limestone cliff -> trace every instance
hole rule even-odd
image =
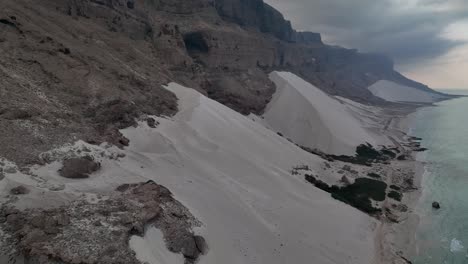
[[[0,155],[22,164],[42,162],[38,154],[55,146],[80,139],[93,143],[107,141],[120,146],[128,143],[117,130],[134,124],[136,118],[148,115],[171,115],[177,111],[176,99],[171,93],[161,88],[164,83],[175,81],[197,89],[212,98],[244,114],[261,113],[275,91],[274,85],[266,76],[270,71],[280,69],[294,72],[328,93],[370,103],[380,103],[366,88],[381,78],[422,89],[429,88],[405,78],[394,70],[392,61],[380,55],[362,54],[357,51],[323,44],[319,33],[296,32],[280,13],[260,0],[7,0],[0,2],[0,113],[1,143]]]

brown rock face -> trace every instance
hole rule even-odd
[[[0,249],[0,254],[14,256],[21,253],[29,263],[44,264],[56,263],[65,264],[79,263],[86,264],[140,264],[135,255],[128,245],[129,238],[133,235],[143,235],[145,226],[152,225],[161,230],[164,236],[168,249],[175,253],[180,253],[184,255],[187,264],[195,263],[199,257],[207,252],[207,246],[204,238],[193,235],[192,228],[197,222],[187,209],[173,198],[169,190],[153,182],[137,184],[128,184],[118,188],[118,193],[113,194],[107,199],[100,200],[96,203],[90,203],[84,199],[76,201],[67,206],[46,210],[35,209],[24,211],[20,211],[7,207],[0,208],[0,218],[7,219],[1,225],[2,229],[9,235],[7,244]]]
[[[81,139],[97,144],[106,141],[121,147],[130,144],[117,130],[136,124],[135,119],[145,115],[172,115],[178,110],[175,95],[161,87],[172,80],[195,89],[243,114],[262,113],[276,89],[266,75],[273,70],[292,71],[329,93],[365,102],[379,102],[366,88],[379,79],[386,79],[422,89],[428,88],[405,78],[393,70],[393,62],[381,56],[361,54],[356,51],[324,45],[318,33],[296,32],[280,13],[260,0],[109,0],[105,1],[89,0],[5,0],[0,2],[0,132],[0,155],[21,165],[39,162],[38,154],[60,145]]]

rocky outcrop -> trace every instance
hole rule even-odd
[[[85,157],[70,158],[63,161],[63,167],[59,170],[59,174],[63,177],[73,179],[80,179],[87,178],[93,173],[99,170],[101,166],[100,163],[94,161],[94,159],[90,156],[83,156]]]
[[[70,264],[74,263],[91,264],[97,263],[106,264],[124,263],[129,264],[140,264],[135,255],[128,245],[129,238],[134,235],[143,236],[146,226],[153,225],[163,233],[166,244],[171,252],[184,254],[186,264],[195,263],[199,257],[207,252],[208,247],[203,237],[197,236],[191,230],[198,222],[183,205],[175,200],[169,190],[153,182],[134,184],[128,184],[118,187],[116,192],[105,198],[92,202],[82,199],[73,202],[67,206],[45,210],[41,209],[30,209],[22,211],[6,206],[0,207],[0,225],[6,233],[1,239],[0,255],[8,255],[12,260],[18,255],[22,255],[27,263],[46,264]]]
[[[322,40],[321,35],[320,33],[308,32],[296,32],[296,34],[295,38],[296,42],[310,44],[323,44]]]
[[[353,50],[322,44],[320,33],[296,32],[280,13],[260,0],[141,0],[46,0],[40,1],[24,0],[0,2],[0,85],[2,92],[0,99],[0,155],[21,165],[40,162],[38,154],[60,145],[80,139],[97,144],[105,141],[123,148],[129,143],[117,130],[136,124],[134,120],[146,115],[173,115],[177,110],[176,97],[161,86],[166,83],[175,81],[195,89],[243,114],[261,114],[275,91],[274,85],[266,75],[273,70],[291,71],[328,93],[368,103],[384,103],[368,91],[367,87],[379,80],[386,79],[422,89],[429,89],[406,78],[394,71],[392,61],[382,56],[362,53]]]
[[[216,0],[216,8],[221,17],[225,20],[246,27],[250,27],[258,29],[263,33],[269,33],[281,40],[288,41],[293,41],[295,38],[295,31],[293,30],[290,22],[284,19],[283,15],[275,9],[262,1],[264,0]]]

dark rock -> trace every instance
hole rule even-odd
[[[130,140],[128,138],[124,137],[122,137],[119,141],[120,144],[124,146],[129,146]]]
[[[197,247],[194,237],[186,237],[181,243],[182,250],[181,252],[185,258],[192,259],[197,259],[198,255],[199,257],[200,252]]]
[[[400,155],[397,157],[397,161],[398,160],[402,161],[407,160],[407,156],[405,155]]]
[[[24,217],[20,214],[11,214],[6,217],[6,221],[8,224],[10,229],[14,231],[20,230],[22,228],[25,221]]]
[[[45,226],[46,219],[45,221],[46,216],[42,214],[38,215],[37,215],[31,218],[30,223],[33,227],[41,229],[43,229]]]
[[[147,120],[146,120],[149,127],[154,128],[156,128],[156,120],[153,118],[147,118]]]
[[[350,180],[344,175],[343,175],[340,181],[344,184],[347,185],[351,184]]]
[[[33,230],[27,233],[26,236],[22,242],[22,243],[26,245],[31,244],[42,241],[46,241],[47,239],[47,235],[43,230],[37,229],[33,229]]]
[[[60,52],[66,55],[69,55],[71,52],[69,48],[62,48],[58,50],[60,51]]]
[[[68,159],[63,162],[63,167],[59,171],[60,175],[66,178],[75,179],[80,179],[87,178],[94,172],[98,171],[100,168],[100,163],[94,161],[94,159],[90,156],[84,156],[86,157],[72,158]]]
[[[116,189],[116,191],[120,192],[124,192],[128,190],[130,188],[130,184],[125,184],[118,186]]]
[[[15,27],[16,27],[16,24],[7,19],[1,18],[0,21],[0,23],[8,26]]]
[[[436,209],[440,209],[441,207],[439,202],[434,201],[432,204],[432,208]]]
[[[22,195],[27,194],[29,193],[29,189],[24,186],[18,186],[14,188],[13,187],[10,191],[10,194],[15,195]]]
[[[17,108],[11,108],[13,109],[9,109],[0,111],[0,117],[2,117],[9,120],[22,120],[31,118],[34,116],[38,115],[37,111],[33,109]]]
[[[195,237],[194,235],[194,241],[195,239],[196,246],[199,252],[203,255],[205,255],[208,251],[208,246],[205,239],[201,236],[196,235]]]
[[[132,9],[136,8],[135,7],[135,4],[133,0],[129,0],[128,2],[127,0],[127,8]]]

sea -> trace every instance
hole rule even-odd
[[[421,146],[430,149],[426,152],[418,154],[418,160],[425,162],[425,171],[422,182],[422,194],[415,211],[420,217],[420,223],[416,231],[416,245],[418,253],[413,262],[417,264],[468,264],[468,97],[439,102],[436,107],[427,107],[417,111],[409,134],[423,138]],[[468,91],[459,90],[455,91],[443,91],[453,94],[459,94],[468,95]],[[435,201],[439,202],[441,206],[440,210],[433,209],[431,204]]]

